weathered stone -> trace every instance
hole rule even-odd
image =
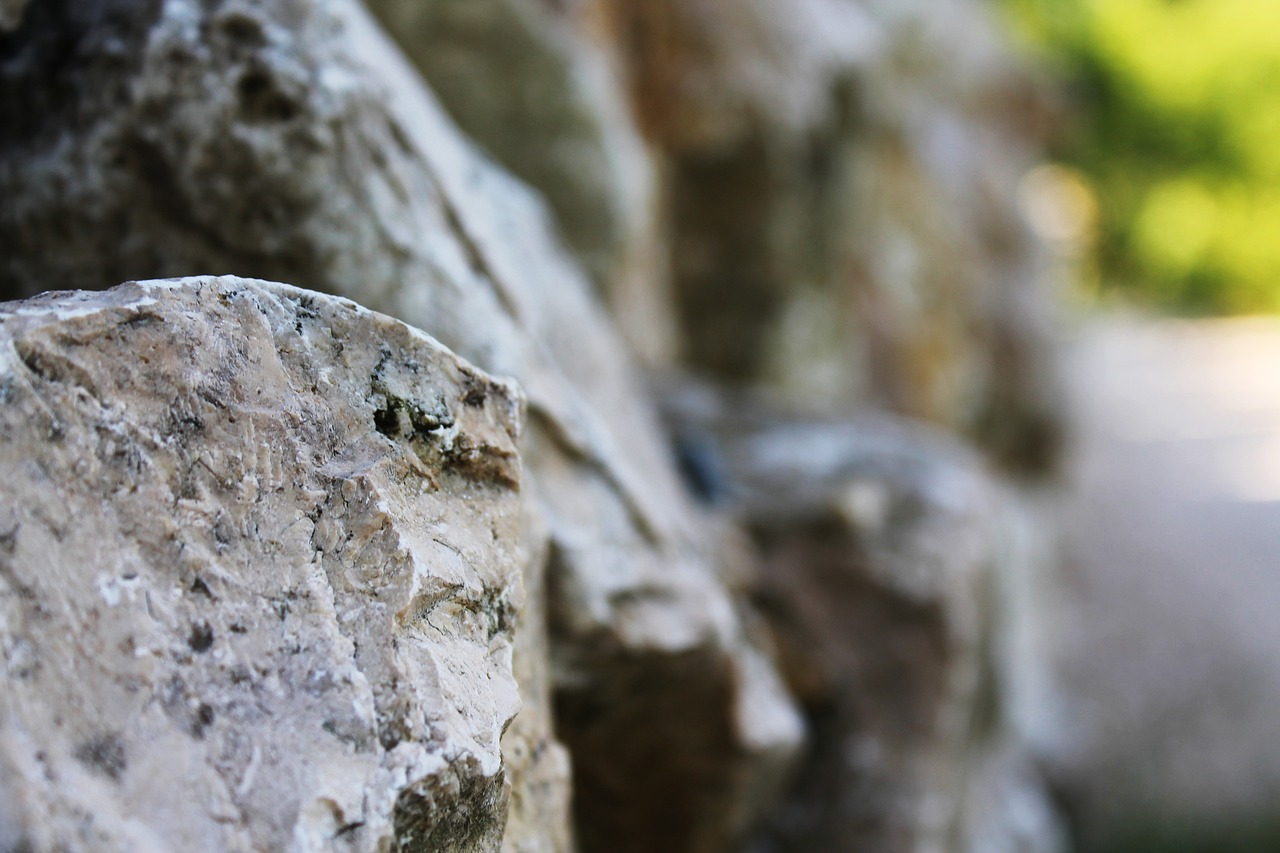
[[[677,433],[703,435],[721,461],[721,501],[750,526],[765,562],[755,594],[777,637],[788,682],[806,709],[813,738],[797,784],[766,832],[766,850],[1000,850],[967,842],[977,838],[1030,840],[1024,850],[1055,850],[1059,838],[1051,809],[1012,719],[1010,610],[1005,575],[1020,568],[1005,561],[1003,499],[974,456],[941,435],[893,418],[802,420],[756,402],[732,400],[687,387],[668,400]]]
[[[520,706],[511,660],[514,623],[521,603],[518,443],[522,400],[512,385],[489,378],[416,330],[342,300],[283,286],[229,277],[128,284],[107,293],[53,295],[0,307],[0,471],[0,642],[4,663],[0,703],[0,836],[12,850],[498,850],[503,834],[508,800],[498,739]]]
[[[652,195],[651,169],[615,75],[604,56],[573,31],[573,22],[552,4],[523,0],[375,0],[368,4],[424,76],[462,131],[485,147],[512,172],[544,193],[567,237],[594,272],[607,274],[629,233],[645,224],[627,219],[648,206],[643,200]]]
[[[613,783],[580,785],[574,797],[584,847],[655,849],[648,839],[661,832],[674,848],[740,835],[765,797],[738,798],[737,791],[767,791],[801,741],[800,719],[721,578],[725,553],[686,497],[627,356],[580,272],[557,246],[546,213],[530,193],[484,160],[457,134],[407,63],[356,3],[171,0],[162,6],[96,4],[95,38],[78,38],[85,25],[61,0],[41,0],[15,38],[19,44],[73,44],[63,55],[13,51],[0,69],[0,194],[14,202],[0,207],[0,290],[14,296],[49,287],[102,288],[121,278],[215,271],[269,277],[348,296],[421,327],[486,370],[517,378],[528,397],[525,487],[547,529],[547,592],[540,588],[541,566],[526,565],[526,589],[532,603],[547,595],[559,728],[574,750],[575,773]],[[516,796],[549,827],[568,799],[563,786],[535,786]],[[525,754],[542,765],[519,778],[561,778],[564,760],[543,736]],[[691,738],[714,732],[695,762],[684,752]],[[695,697],[676,719],[665,713],[680,696]],[[546,688],[524,684],[527,697]]]
[[[545,3],[540,0],[373,0],[368,4],[422,73],[461,128],[509,169],[544,194],[564,235],[620,316],[634,319],[622,327],[643,354],[654,360],[670,360],[673,330],[664,319],[665,278],[658,238],[658,203],[654,164],[636,129],[609,42],[594,36],[590,11],[580,4]]]
[[[653,0],[643,3],[599,0],[614,11],[618,40],[626,44],[639,123],[662,157],[680,345],[690,368],[710,378],[766,385],[795,401],[869,404],[938,423],[973,436],[1009,467],[1039,473],[1052,466],[1061,438],[1061,410],[1052,344],[1051,268],[1018,209],[1018,181],[1034,161],[1034,117],[1043,112],[1025,74],[1007,57],[979,3],[966,0],[911,2]]]

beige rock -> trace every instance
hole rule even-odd
[[[671,394],[668,405],[678,434],[700,436],[719,463],[719,500],[748,523],[765,561],[756,594],[778,640],[788,681],[806,709],[813,738],[796,784],[766,832],[765,849],[906,851],[1057,850],[1062,836],[1013,715],[1025,686],[1014,677],[1012,614],[1026,603],[1012,597],[1006,577],[1022,568],[1009,560],[1005,499],[973,454],[928,429],[891,417],[807,420],[757,401],[736,400],[688,386]]]
[[[654,164],[638,133],[609,42],[601,38],[582,3],[547,3],[540,0],[373,0],[368,4],[427,80],[459,127],[519,177],[544,194],[566,239],[624,322],[622,327],[644,355],[655,361],[670,360],[673,330],[665,313],[664,263],[659,242],[658,203]]]
[[[652,194],[651,164],[631,122],[628,106],[606,57],[574,30],[574,22],[557,6],[532,0],[375,0],[368,4],[432,87],[461,130],[488,150],[511,171],[544,193],[569,241],[584,256],[590,269],[607,273],[628,234],[644,222],[628,222]]]
[[[569,815],[571,788],[571,769],[566,749],[553,736],[550,659],[546,626],[545,573],[548,535],[536,503],[526,489],[522,510],[523,530],[522,572],[526,588],[537,594],[526,594],[517,627],[513,656],[514,673],[520,686],[522,708],[502,739],[502,752],[513,784],[503,844],[503,853],[538,853],[575,850]]]
[[[269,277],[348,296],[419,326],[488,371],[517,378],[529,399],[525,487],[548,533],[547,590],[540,589],[541,565],[525,566],[529,601],[547,599],[559,732],[574,748],[575,773],[611,784],[580,784],[574,799],[584,847],[654,849],[653,833],[694,850],[743,833],[801,741],[801,722],[722,578],[730,559],[687,499],[627,356],[579,270],[559,248],[540,202],[461,139],[411,68],[357,4],[174,0],[124,21],[109,21],[62,60],[59,86],[49,85],[47,58],[32,54],[6,68],[7,79],[34,108],[0,140],[0,215],[0,291],[19,296],[46,287],[101,287],[130,276],[215,271]],[[532,785],[514,796],[549,834],[508,843],[562,849],[565,785]],[[535,765],[514,779],[563,779],[563,762],[540,710],[524,755]],[[129,62],[110,63],[106,45],[122,45]],[[689,742],[713,732],[705,752],[688,755]],[[667,713],[678,697],[691,697],[678,718]],[[541,697],[546,686],[522,683],[526,697]],[[519,673],[538,673],[539,664],[516,662]],[[57,34],[72,23],[56,18],[46,23]]]
[[[511,661],[514,626],[522,600],[519,436],[522,398],[512,385],[491,379],[415,329],[342,300],[283,286],[228,277],[128,284],[104,294],[57,294],[1,308],[1,495],[0,638],[4,664],[0,704],[0,785],[6,807],[0,835],[18,850],[498,850],[508,810],[500,737],[520,706]]]

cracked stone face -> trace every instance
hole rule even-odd
[[[47,0],[32,6],[21,30],[0,51],[1,127],[8,116],[14,129],[0,136],[0,227],[0,293],[17,297],[52,288],[103,288],[135,276],[164,277],[217,269],[343,295],[418,326],[487,371],[516,378],[529,401],[523,452],[529,526],[524,581],[528,595],[515,660],[526,705],[507,733],[512,802],[506,849],[520,852],[570,849],[568,765],[557,739],[571,748],[576,777],[603,780],[575,787],[576,837],[583,848],[608,850],[705,849],[737,839],[770,800],[802,739],[802,722],[727,576],[746,571],[751,559],[725,547],[683,491],[641,380],[581,271],[561,247],[543,203],[462,139],[416,73],[355,0],[174,0],[151,2]],[[430,457],[417,436],[449,430],[429,397],[401,403],[395,391],[376,402],[377,426]]]
[[[39,850],[494,850],[500,845],[508,805],[499,738],[520,706],[511,661],[513,625],[521,602],[518,438],[523,402],[518,390],[473,368],[421,332],[337,298],[238,278],[203,278],[126,285],[102,294],[58,294],[0,308],[0,685],[0,847]]]

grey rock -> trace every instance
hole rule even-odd
[[[1027,603],[1015,597],[1007,576],[1022,570],[1022,556],[1007,544],[1008,499],[972,451],[923,426],[887,416],[803,418],[773,404],[685,386],[668,391],[668,409],[676,431],[710,437],[724,473],[724,507],[745,520],[763,557],[755,595],[776,636],[788,682],[805,709],[813,737],[795,784],[760,840],[763,850],[1059,850],[1062,832],[1015,715],[1026,686],[1018,677],[1012,616]]]
[[[179,0],[119,14],[104,0],[95,39],[80,39],[50,77],[51,59],[34,50],[2,67],[0,193],[14,202],[0,209],[0,291],[16,297],[44,288],[102,288],[124,278],[215,271],[272,278],[347,296],[418,326],[487,371],[516,378],[528,397],[529,424],[524,437],[525,489],[547,534],[546,548],[531,545],[524,573],[530,602],[546,601],[559,734],[573,749],[577,777],[612,781],[580,785],[574,800],[584,847],[625,844],[653,850],[652,832],[687,845],[741,835],[801,743],[801,721],[724,578],[737,559],[707,528],[674,471],[660,427],[616,333],[593,298],[588,280],[559,246],[540,200],[479,155],[456,131],[415,72],[358,4]],[[561,823],[568,799],[565,785],[533,785],[515,798],[540,817],[538,832]],[[540,711],[528,760],[547,763],[512,777],[563,779],[563,762]],[[51,0],[41,33],[78,33],[79,18]],[[687,746],[710,734],[708,751],[690,756]],[[691,697],[681,718],[666,713],[680,697]],[[566,833],[561,828],[542,838],[554,850]],[[546,685],[523,684],[525,696],[543,696]],[[518,671],[536,675],[541,667],[516,661]]]
[[[2,551],[0,555],[0,757],[4,828],[16,850],[498,850],[509,800],[499,739],[521,704],[511,662],[514,626],[521,602],[520,393],[463,362],[423,333],[341,299],[232,277],[128,284],[105,293],[52,295],[0,307],[0,436]]]
[[[545,196],[566,239],[603,291],[616,299],[651,297],[661,292],[654,280],[661,262],[656,255],[657,197],[654,165],[634,123],[618,62],[606,40],[592,37],[588,11],[580,4],[557,4],[531,0],[373,0],[368,5],[422,73],[462,131]]]

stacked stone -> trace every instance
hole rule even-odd
[[[752,534],[765,569],[752,584],[784,651],[795,626],[777,615],[821,602],[834,626],[825,641],[792,642],[821,663],[784,656],[784,671],[807,712],[812,739],[807,758],[785,819],[772,823],[770,843],[801,849],[1025,849],[1029,837],[1051,850],[1054,819],[1026,745],[1045,718],[1037,608],[1055,544],[1042,506],[1062,444],[1062,406],[1053,339],[1053,269],[1018,211],[1019,180],[1032,165],[1049,114],[1040,91],[1003,46],[982,5],[964,0],[941,2],[594,0],[566,3],[374,0],[373,4],[463,125],[550,198],[571,245],[582,245],[572,198],[617,199],[616,188],[589,169],[576,170],[571,194],[563,182],[544,182],[503,148],[536,137],[548,147],[618,145],[638,174],[657,173],[657,219],[649,195],[632,195],[630,223],[653,223],[658,235],[628,230],[613,256],[649,262],[647,300],[634,297],[634,267],[620,261],[595,279],[628,339],[661,374],[677,370],[703,384],[664,383],[668,414],[694,480]],[[601,109],[568,128],[525,113],[526,96],[502,85],[510,68],[499,47],[512,19],[524,22],[524,54],[539,57],[547,79],[575,77],[574,64],[589,56],[596,87],[632,104],[629,115]],[[996,469],[922,439],[918,425],[880,420],[881,441],[869,441],[849,409],[882,411],[928,421],[975,444]],[[813,453],[816,460],[760,482],[759,465],[725,463],[743,439],[726,437],[725,426],[755,422],[754,453]],[[894,658],[894,623],[924,607],[901,575],[934,578],[927,618],[933,638],[905,660]],[[951,503],[888,495],[931,495],[959,476],[980,499],[957,521]],[[868,687],[849,654],[922,685],[901,701],[882,680]],[[491,48],[466,51],[468,74],[453,73],[447,21],[465,21],[470,42]],[[870,532],[847,520],[846,493],[860,494],[884,515]],[[867,544],[877,538],[932,543],[896,556]],[[868,721],[898,715],[905,706],[919,723],[895,733]],[[715,415],[690,416],[689,397],[710,396]],[[790,496],[766,507],[740,497],[759,486],[758,493]],[[841,764],[853,745],[876,760]],[[798,493],[807,513],[783,512]],[[917,460],[896,467],[876,456]],[[878,486],[863,488],[868,464]]]
[[[970,2],[943,3],[967,53],[939,58],[934,4],[478,0],[374,0],[416,69],[355,0],[33,0],[0,8],[0,293],[7,298],[179,276],[195,278],[11,303],[0,314],[5,349],[1,557],[0,846],[21,849],[685,850],[772,849],[1052,849],[1052,819],[1010,719],[1010,576],[1003,491],[974,456],[889,418],[870,430],[832,414],[854,404],[888,406],[976,436],[1017,469],[1044,470],[1054,442],[1040,271],[1005,190],[1016,169],[983,135],[1028,153],[987,111],[1018,79]],[[654,369],[687,368],[711,384],[701,405],[671,391],[664,426],[632,353]],[[792,400],[773,407],[722,393],[722,385],[790,388]],[[455,122],[547,200],[508,175],[456,129]],[[819,424],[793,414],[797,397],[828,410]]]
[[[558,5],[519,0],[372,0],[371,5],[401,42],[463,128],[548,198],[565,235],[614,305],[622,330],[652,363],[681,366],[720,381],[763,385],[796,402],[871,406],[944,425],[976,441],[1009,469],[1037,475],[1052,467],[1061,444],[1061,396],[1052,343],[1053,304],[1049,258],[1018,212],[1018,182],[1036,160],[1038,143],[1052,117],[1044,96],[1004,47],[982,4],[969,1],[814,0],[723,3],[706,0],[582,0]]]

